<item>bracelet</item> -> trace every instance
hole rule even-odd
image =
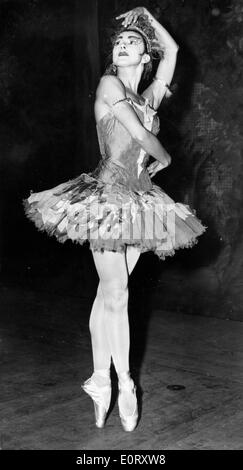
[[[153,79],[153,81],[159,81],[166,89],[167,87],[166,96],[168,96],[168,97],[172,95],[172,93],[169,86],[165,80],[155,76]]]

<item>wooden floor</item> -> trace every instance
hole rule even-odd
[[[1,384],[0,391],[1,449],[64,449],[75,450],[108,449],[140,450],[197,449],[243,449],[243,323],[152,309],[150,312],[144,294],[131,296],[129,313],[132,340],[131,359],[134,376],[137,381],[141,412],[141,418],[135,432],[124,433],[119,418],[115,390],[110,414],[105,429],[99,430],[94,426],[93,402],[80,388],[80,384],[92,374],[92,359],[88,323],[91,301],[36,292],[4,286],[0,289],[1,320],[0,327],[0,362]],[[178,390],[167,389],[168,385],[181,385],[186,388]]]

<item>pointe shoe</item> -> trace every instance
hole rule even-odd
[[[80,387],[92,398],[94,405],[95,416],[96,422],[96,426],[99,428],[103,428],[105,424],[106,416],[110,405],[111,393],[111,383],[104,386],[98,386],[95,382],[92,377],[88,378]]]
[[[126,378],[126,379],[118,382],[118,386],[119,390],[118,400],[119,414],[123,428],[126,432],[130,432],[134,430],[136,428],[138,417],[138,407],[137,403],[136,390],[137,388],[131,378]],[[126,415],[122,412],[121,408],[122,396],[123,392],[131,394],[135,400],[135,404],[133,412],[131,415]]]

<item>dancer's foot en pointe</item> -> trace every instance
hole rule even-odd
[[[138,417],[138,409],[136,393],[136,387],[133,381],[130,376],[130,371],[118,374],[118,386],[119,390],[118,401],[119,413],[121,420],[122,425],[124,430],[128,432],[132,431],[136,428]]]
[[[103,428],[105,424],[107,413],[109,409],[111,398],[111,390],[110,369],[98,369],[93,373],[91,377],[84,382],[80,387],[93,399],[94,406],[96,425],[99,428]]]

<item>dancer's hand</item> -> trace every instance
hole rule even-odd
[[[147,169],[151,178],[159,171],[160,171],[165,168],[165,165],[160,162],[157,160],[153,162],[147,167]]]
[[[145,7],[137,7],[124,13],[116,17],[117,20],[124,18],[123,22],[122,23],[123,26],[126,27],[136,22],[139,16],[146,14],[147,14],[147,11]]]

